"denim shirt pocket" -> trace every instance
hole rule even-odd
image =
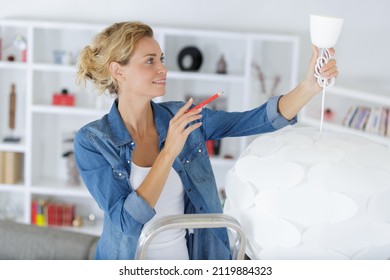
[[[119,164],[112,167],[113,171],[113,177],[118,180],[121,180],[129,178],[127,170],[121,165]]]
[[[213,179],[213,173],[212,168],[206,148],[203,142],[198,142],[193,145],[189,148],[181,159],[183,165],[189,175],[196,181],[200,183]]]

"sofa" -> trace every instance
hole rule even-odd
[[[62,230],[58,228],[46,227],[40,227],[33,225],[18,223],[6,220],[0,220],[0,259],[5,260],[86,260],[94,258],[98,236],[82,233]]]

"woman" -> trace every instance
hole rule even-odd
[[[233,113],[200,108],[187,113],[192,106],[192,98],[187,102],[174,102],[154,103],[152,99],[165,94],[167,70],[164,64],[164,56],[149,26],[139,22],[123,22],[114,24],[97,35],[92,44],[82,51],[79,60],[78,83],[89,80],[102,92],[107,90],[118,96],[109,113],[100,119],[86,125],[79,130],[75,138],[75,157],[82,179],[99,206],[104,212],[104,224],[96,254],[96,259],[133,259],[139,237],[144,225],[159,217],[172,214],[218,213],[222,211],[213,173],[205,144],[205,140],[249,135],[273,131],[296,122],[296,114],[320,89],[312,71],[318,51],[314,49],[307,78],[286,95],[271,98],[266,104],[247,112]],[[148,259],[231,259],[227,229],[197,229],[192,232],[182,229],[167,231],[159,235],[153,240],[148,252]],[[330,78],[338,75],[335,61],[331,60],[322,70],[323,77]]]

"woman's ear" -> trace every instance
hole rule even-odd
[[[125,79],[124,74],[122,68],[122,67],[119,63],[115,62],[111,62],[109,65],[109,68],[112,76],[118,81],[123,81]]]

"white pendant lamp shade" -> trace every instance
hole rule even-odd
[[[263,135],[254,140],[244,151],[226,177],[226,199],[224,212],[236,218],[244,229],[248,239],[247,255],[252,259],[373,259],[390,259],[390,150],[365,138],[350,134],[330,132],[320,132],[313,128],[294,127]]]

